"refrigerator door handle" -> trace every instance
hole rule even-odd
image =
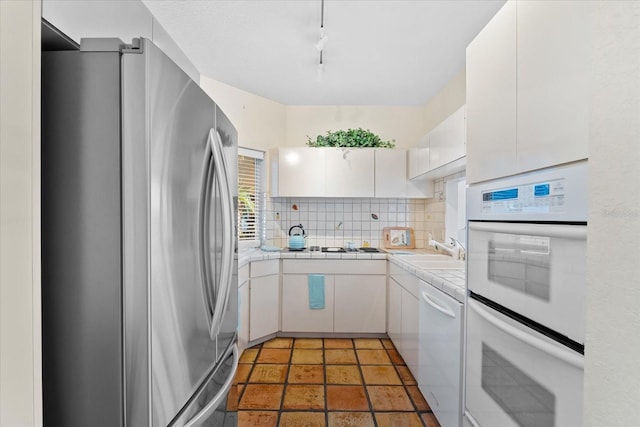
[[[223,228],[222,239],[222,254],[220,280],[213,286],[217,286],[216,298],[212,326],[210,332],[212,338],[216,337],[221,327],[222,318],[227,307],[230,289],[233,279],[232,273],[234,260],[235,243],[234,239],[235,223],[235,216],[233,204],[233,197],[228,179],[228,170],[222,149],[222,144],[220,136],[214,129],[210,129],[209,139],[211,147],[215,175],[220,186]]]
[[[232,349],[233,355],[233,366],[232,370],[219,391],[214,398],[209,401],[204,408],[195,415],[186,423],[184,427],[194,427],[211,415],[219,406],[228,394],[236,374],[239,360],[239,348],[234,344]]]
[[[199,256],[199,260],[205,305],[209,329],[211,329],[214,313],[214,297],[211,284],[212,282],[209,252],[209,211],[211,198],[212,178],[212,145],[211,136],[210,134],[206,145],[201,178],[201,190],[199,202],[198,236]]]

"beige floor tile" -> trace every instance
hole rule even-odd
[[[421,414],[421,417],[427,427],[440,427],[440,425],[436,417],[431,413],[423,413],[425,414]]]
[[[238,411],[238,427],[276,427],[278,418],[278,411]]]
[[[401,412],[399,413],[375,413],[375,417],[378,425],[378,427],[422,427],[422,423],[419,416],[414,412]]]
[[[250,349],[245,349],[239,359],[239,363],[253,363],[259,351],[259,348],[248,348]]]
[[[283,385],[263,384],[247,384],[238,405],[238,410],[247,409],[279,409],[284,387]]]
[[[324,341],[324,348],[327,349],[346,349],[353,348],[353,341],[350,339],[337,339],[325,338]]]
[[[326,365],[326,370],[327,384],[346,384],[344,385],[362,384],[362,379],[358,365]]]
[[[263,348],[291,348],[292,346],[293,339],[291,338],[284,338],[278,337],[265,342],[262,344]]]
[[[294,348],[291,363],[296,364],[323,364],[323,351],[320,349],[302,349]]]
[[[320,338],[315,339],[313,338],[296,338],[294,344],[294,348],[313,349],[323,349],[323,340]]]
[[[358,359],[361,365],[391,365],[391,361],[385,350],[356,349]]]
[[[325,416],[324,412],[282,412],[280,420],[279,427],[325,427]]]
[[[253,365],[247,364],[239,364],[236,373],[235,378],[233,384],[246,383]]]
[[[288,365],[280,364],[256,364],[253,369],[249,378],[249,383],[284,383],[286,378]]]
[[[357,364],[356,356],[354,350],[350,349],[325,349],[325,364]]]
[[[283,404],[283,409],[306,410],[319,410],[324,409],[324,386],[320,385],[288,385],[286,389]]]
[[[374,411],[413,411],[414,408],[403,386],[367,386],[367,391],[369,395]]]
[[[256,359],[256,363],[269,363],[284,364],[289,363],[291,353],[291,349],[278,349],[262,348]]]
[[[399,374],[401,379],[405,385],[417,385],[417,383],[407,366],[396,366],[396,368]]]
[[[327,410],[343,410],[362,411],[369,410],[369,406],[366,395],[365,390],[363,386],[337,385],[328,385],[326,389],[327,395]]]
[[[307,384],[324,384],[324,365],[291,365],[288,378],[288,383]]]
[[[417,410],[421,412],[426,411],[430,411],[431,409],[418,387],[419,386],[407,386],[406,388],[408,393],[410,397],[417,409]]]
[[[365,366],[361,366],[361,368],[365,383],[368,385],[403,385],[394,367],[390,365],[367,365]]]
[[[371,412],[329,412],[328,417],[328,427],[373,427],[375,426]]]
[[[380,340],[381,339],[358,338],[355,338],[357,339],[354,339],[355,348],[360,349],[383,349],[383,346]]]

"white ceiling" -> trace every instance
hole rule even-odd
[[[143,0],[156,18],[182,48],[203,75],[247,91],[289,105],[423,105],[464,67],[466,47],[503,4],[504,0],[325,0],[324,30],[329,38],[324,51],[324,70],[321,81],[317,80],[319,54],[314,45],[319,39],[321,0],[189,0]]]

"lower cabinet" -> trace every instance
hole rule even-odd
[[[418,378],[419,356],[419,297],[419,281],[418,277],[390,263],[388,313],[389,311],[389,321],[387,325],[387,332],[401,356],[416,379]]]
[[[249,326],[249,341],[253,341],[268,335],[273,334],[279,331],[280,296],[279,275],[279,260],[269,260],[267,261],[259,261],[251,263]]]
[[[325,276],[325,309],[310,309],[308,299],[308,275],[303,275],[296,274],[292,275],[283,275],[282,320],[282,331],[289,332],[333,332],[334,325],[333,321],[334,311],[334,284],[333,277],[329,276]]]
[[[282,332],[384,333],[386,329],[386,260],[283,260],[282,296]],[[324,274],[325,294],[325,309],[310,309],[309,305],[308,274]]]
[[[385,333],[385,310],[386,276],[350,275],[334,276],[334,332],[379,333]]]

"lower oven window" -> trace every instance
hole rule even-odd
[[[488,345],[483,342],[482,347],[482,359],[481,384],[484,391],[521,427],[554,427],[556,401],[554,394],[534,380]]]

